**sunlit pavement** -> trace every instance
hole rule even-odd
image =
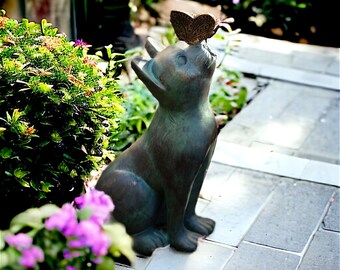
[[[297,44],[245,35],[241,35],[241,43],[238,51],[224,59],[222,64],[231,69],[256,76],[246,76],[242,81],[250,92],[249,104],[229,123],[221,130],[213,159],[203,186],[197,208],[197,213],[215,219],[217,224],[214,232],[205,239],[200,240],[197,251],[191,254],[178,252],[169,247],[157,249],[150,258],[138,257],[132,267],[117,264],[116,269],[179,270],[230,270],[234,269],[247,270],[281,269],[320,270],[339,270],[340,239],[339,192],[340,181],[339,140],[339,109],[340,97],[339,74],[339,49]],[[219,53],[220,44],[210,44]]]

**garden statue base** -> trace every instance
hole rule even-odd
[[[132,235],[134,240],[134,248],[136,252],[145,255],[151,255],[156,248],[169,245],[180,251],[191,252],[197,249],[198,239],[213,233],[215,224],[213,220],[196,215],[195,209],[201,187],[215,147],[218,131],[218,127],[208,99],[211,81],[216,65],[216,56],[202,43],[188,46],[182,40],[174,45],[159,50],[153,41],[147,40],[146,49],[152,58],[141,67],[143,60],[139,57],[132,59],[132,67],[139,77],[159,102],[159,106],[149,127],[140,139],[113,161],[104,171],[98,181],[96,189],[102,190],[112,197],[115,206],[114,219],[124,224],[128,233]]]

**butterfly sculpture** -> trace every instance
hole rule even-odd
[[[179,40],[185,41],[187,44],[192,45],[198,44],[207,39],[213,36],[217,31],[220,28],[227,30],[229,29],[229,23],[233,21],[232,17],[223,21],[219,21],[211,14],[202,14],[195,16],[189,14],[184,12],[173,10],[170,15],[170,21]]]

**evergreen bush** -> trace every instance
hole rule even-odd
[[[65,35],[58,34],[58,29],[52,27],[45,19],[39,24],[23,19],[19,22],[5,16],[5,12],[1,10],[0,19],[0,165],[1,197],[0,206],[2,215],[1,226],[7,226],[7,222],[16,214],[28,208],[50,202],[60,205],[65,202],[71,201],[83,191],[84,180],[93,169],[98,169],[104,161],[113,158],[113,153],[109,149],[110,141],[118,129],[118,117],[123,110],[117,88],[117,80],[114,68],[108,73],[98,68],[96,57],[88,54],[88,46],[80,40],[75,42],[70,42]]]

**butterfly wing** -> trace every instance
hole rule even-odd
[[[214,16],[210,14],[202,14],[194,17],[184,12],[172,10],[170,16],[170,21],[172,24],[176,34],[179,39],[180,40],[184,41],[190,45],[197,44],[209,38],[215,34],[216,30],[216,20]]]
[[[193,17],[190,15],[184,12],[172,10],[170,14],[170,21],[179,40],[185,41],[185,42],[189,43],[188,41],[192,39],[191,35],[191,26],[193,21]]]
[[[192,29],[191,35],[195,38],[192,40],[193,44],[197,44],[211,37],[215,34],[216,22],[216,20],[214,16],[209,14],[202,14],[194,18],[194,21],[191,27]]]

